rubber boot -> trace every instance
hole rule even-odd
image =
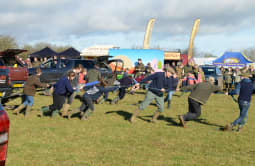
[[[26,106],[23,104],[19,105],[13,112],[13,114],[17,114],[18,115],[22,109],[24,109]]]
[[[45,106],[41,107],[39,116],[41,116],[41,117],[45,115],[49,112],[49,106]]]
[[[59,114],[59,110],[54,110],[52,113],[51,117],[53,118],[57,118]]]
[[[180,121],[181,127],[182,125],[185,129],[186,127],[186,123],[182,115],[179,115],[178,117]]]
[[[112,100],[111,104],[117,104],[120,99],[118,95],[117,97],[116,97]]]
[[[171,101],[169,100],[168,99],[167,108],[170,109]]]
[[[168,101],[168,95],[164,98],[164,102]]]
[[[61,116],[63,117],[67,117],[68,115],[68,110],[70,106],[70,104],[64,104],[62,114]]]
[[[28,116],[30,113],[32,106],[27,106],[25,112],[25,117],[29,117]]]
[[[97,104],[102,104],[104,99],[104,96],[102,94],[96,101]]]
[[[138,110],[135,111],[129,121],[132,123],[134,122],[136,118],[139,114],[139,113],[142,111],[138,109]]]
[[[157,111],[156,111],[153,116],[151,122],[152,123],[156,123],[157,121],[157,119],[161,112]]]
[[[87,109],[85,113],[82,111],[81,114],[81,120],[88,120],[89,116],[94,112],[90,109]]]

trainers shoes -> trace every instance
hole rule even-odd
[[[242,130],[242,127],[243,126],[239,125],[236,131],[239,132],[243,131]]]

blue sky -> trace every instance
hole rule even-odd
[[[94,0],[53,0],[49,1],[41,0],[10,0],[0,2],[0,35],[9,35],[16,38],[19,44],[22,45],[27,43],[31,44],[39,42],[45,42],[60,45],[71,45],[81,51],[84,48],[95,45],[114,45],[123,48],[130,48],[143,45],[144,32],[147,22],[150,18],[155,18],[156,20],[152,34],[151,42],[151,47],[159,47],[170,50],[181,49],[187,48],[192,27],[195,19],[200,18],[201,20],[199,30],[194,43],[196,48],[200,52],[208,52],[220,56],[223,52],[228,50],[237,51],[248,48],[255,48],[255,11],[255,0],[215,0],[211,1],[207,0],[198,0],[194,1],[186,0],[138,0],[121,1],[115,0],[102,0],[98,1]]]

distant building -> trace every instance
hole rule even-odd
[[[83,49],[80,55],[84,58],[82,59],[93,59],[104,56],[109,56],[109,49],[118,49],[120,48],[112,45],[96,45],[94,46],[93,46]]]
[[[212,65],[214,60],[218,57],[213,57],[215,58],[193,58],[195,63],[195,64],[202,65]]]

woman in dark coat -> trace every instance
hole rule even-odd
[[[45,107],[42,107],[41,111],[41,115],[45,115],[44,114],[49,112],[49,113],[52,117],[56,117],[58,115],[59,111],[63,106],[65,102],[67,96],[69,96],[74,92],[75,88],[72,87],[71,82],[75,77],[76,75],[73,71],[69,71],[67,76],[62,77],[54,86],[53,99],[53,104],[49,106]]]

